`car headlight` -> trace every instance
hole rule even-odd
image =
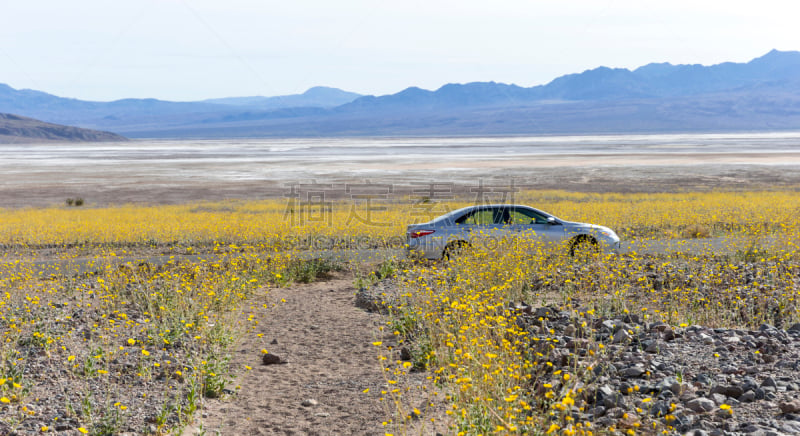
[[[607,237],[612,238],[612,239],[617,237],[617,236],[613,231],[609,230],[599,230],[599,233]]]

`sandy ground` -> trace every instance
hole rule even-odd
[[[241,375],[237,381],[241,386],[239,394],[223,400],[209,400],[197,417],[197,423],[186,431],[185,435],[205,434],[242,435],[385,435],[382,422],[391,418],[395,410],[394,406],[379,399],[388,382],[378,359],[379,350],[372,342],[383,341],[382,348],[395,341],[394,335],[379,331],[386,321],[384,316],[356,308],[352,277],[341,275],[333,280],[271,291],[269,299],[277,305],[264,310],[257,330],[249,333],[239,347],[230,365]],[[288,362],[284,364],[262,365],[262,348]],[[316,405],[303,405],[306,400],[316,400]],[[418,434],[433,434],[424,429]],[[244,370],[245,365],[253,370]]]

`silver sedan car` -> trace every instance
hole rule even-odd
[[[564,245],[572,256],[584,249],[599,252],[618,252],[620,245],[620,239],[614,231],[606,227],[584,223],[566,221],[542,211],[523,205],[496,204],[471,206],[458,209],[422,224],[408,225],[406,237],[409,255],[432,259],[438,259],[451,256],[455,252],[480,241],[484,244],[496,242],[500,238],[515,237],[534,240],[541,243],[551,245]]]

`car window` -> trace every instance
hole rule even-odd
[[[470,225],[489,225],[494,223],[494,216],[493,209],[481,209],[483,210],[478,210],[466,215],[457,221],[457,224]]]
[[[532,210],[528,209],[514,209],[511,215],[512,217],[512,224],[522,225],[529,224],[547,224],[547,217]]]
[[[535,223],[535,218],[531,218],[531,217],[523,213],[519,210],[514,210],[510,212],[510,224],[515,225],[526,225]]]
[[[456,220],[456,224],[463,225],[516,225],[547,224],[547,217],[532,210],[527,209],[505,208],[488,208],[486,209],[480,209],[467,214]]]

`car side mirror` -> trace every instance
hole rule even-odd
[[[551,225],[555,225],[559,224],[555,219],[554,217],[548,217],[547,219],[547,223]]]

